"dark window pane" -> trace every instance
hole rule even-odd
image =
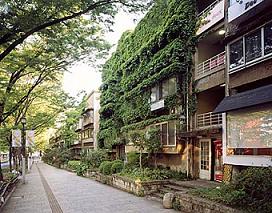
[[[261,42],[261,30],[259,30],[245,37],[246,51],[245,56],[246,54],[246,62],[248,62],[260,57],[261,57],[262,53]]]
[[[162,144],[164,145],[167,145],[167,123],[163,124],[162,125],[162,138],[161,136],[162,140]]]
[[[243,49],[243,39],[241,39],[237,41],[230,45],[230,69],[234,68],[243,64],[244,64]]]
[[[169,145],[175,145],[175,123],[174,121],[170,121],[168,124],[169,139]]]
[[[264,29],[264,53],[267,54],[271,53],[272,51],[272,23],[271,23],[267,25],[266,25]]]

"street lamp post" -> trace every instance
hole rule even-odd
[[[26,165],[26,148],[25,150],[26,144],[26,131],[25,127],[26,123],[26,118],[24,117],[22,117],[21,122],[23,127],[22,130],[22,170],[23,182],[25,185],[25,181]]]

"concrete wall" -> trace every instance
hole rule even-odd
[[[217,88],[212,90],[208,90],[201,92],[197,94],[197,109],[196,113],[199,114],[213,111],[215,108],[225,96],[225,91],[224,87],[217,87]]]
[[[171,170],[175,170],[185,172],[187,171],[187,155],[185,154],[158,154],[157,159],[157,164],[163,167],[170,168]]]

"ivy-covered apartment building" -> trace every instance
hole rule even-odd
[[[221,181],[223,178],[230,179],[233,173],[245,166],[272,166],[272,56],[272,2],[268,0],[158,0],[133,31],[128,31],[123,34],[120,40],[116,51],[104,66],[102,74],[103,84],[101,88],[100,130],[98,136],[99,145],[111,148],[117,153],[117,157],[123,157],[126,153],[135,149],[125,136],[128,131],[141,130],[153,126],[160,128],[160,137],[163,147],[158,156],[158,164],[167,168],[184,171],[196,178]]]

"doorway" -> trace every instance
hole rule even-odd
[[[212,166],[212,157],[211,139],[200,139],[200,170],[199,175],[200,179],[202,179],[211,180]]]

